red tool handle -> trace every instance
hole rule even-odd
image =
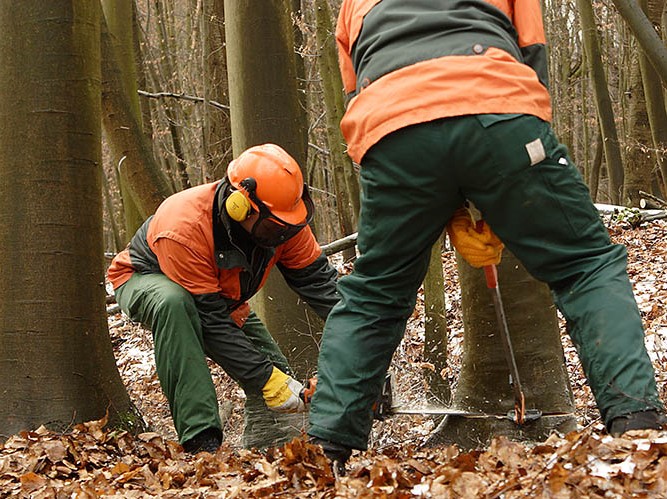
[[[299,395],[305,404],[309,404],[314,394],[316,389],[317,379],[316,377],[312,377],[305,382],[304,387],[301,391]]]
[[[497,269],[496,265],[488,265],[484,267],[484,271],[486,280],[487,288],[490,289],[494,289],[498,287],[498,278]]]

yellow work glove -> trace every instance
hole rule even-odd
[[[305,389],[302,384],[275,367],[273,367],[272,373],[269,379],[262,389],[264,400],[269,409],[276,412],[285,413],[293,413],[304,412],[306,408],[305,404],[299,394]]]
[[[468,210],[462,207],[456,211],[447,225],[447,232],[452,243],[455,248],[470,265],[476,268],[480,268],[485,266],[498,264],[501,259],[502,252],[504,245],[487,224],[483,220],[476,223],[472,218]]]

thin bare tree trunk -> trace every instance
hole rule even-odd
[[[336,205],[343,236],[351,234],[356,230],[356,222],[360,207],[359,194],[359,183],[351,160],[345,151],[344,140],[339,125],[344,112],[343,93],[342,82],[338,68],[334,34],[332,33],[333,23],[333,16],[327,0],[317,0],[315,8],[316,14],[316,30],[318,43],[320,50],[318,61],[324,92],[326,111],[328,144],[333,165],[333,183],[336,194]],[[348,260],[353,259],[356,255],[354,247],[344,253],[344,258]]]
[[[622,159],[610,96],[607,84],[607,80],[602,60],[598,35],[591,0],[577,0],[581,20],[583,41],[593,83],[595,97],[599,120],[602,133],[609,181],[609,195],[612,203],[619,204],[622,198],[623,178],[623,168]]]
[[[123,69],[125,66],[134,75],[134,63],[122,65],[118,64],[117,49],[106,27],[106,22],[102,22],[101,44],[102,48],[102,82],[103,124],[121,176],[121,184],[127,182],[133,200],[139,210],[142,220],[151,215],[163,200],[173,193],[172,189],[154,159],[150,144],[146,142],[141,127],[141,117],[135,83],[128,81]],[[130,38],[125,38],[123,45],[129,44],[131,50],[123,52],[133,56],[133,44]],[[131,4],[126,0],[130,10],[123,10],[131,27]],[[111,9],[110,14],[119,14],[119,10]],[[115,37],[119,44],[124,39]],[[133,33],[131,29],[120,33]],[[134,95],[128,92],[134,87]],[[127,230],[131,235],[135,231]],[[120,5],[115,2],[114,7]],[[138,221],[134,220],[135,226]]]

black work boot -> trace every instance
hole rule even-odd
[[[667,417],[656,409],[634,412],[614,418],[607,426],[608,433],[613,436],[617,437],[630,430],[650,429],[661,430],[667,422]]]
[[[331,462],[332,470],[336,477],[345,476],[345,465],[351,454],[352,449],[341,444],[316,437],[311,437],[310,442],[316,445],[320,445],[324,452]]]
[[[207,428],[182,444],[183,447],[186,452],[193,454],[200,452],[204,452],[215,453],[220,446],[222,441],[222,430],[215,428]]]

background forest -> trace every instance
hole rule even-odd
[[[663,160],[667,138],[667,120],[662,85],[627,25],[610,0],[601,2],[547,1],[543,6],[550,58],[550,86],[554,103],[554,128],[584,175],[597,202],[639,206],[640,190],[666,198],[661,176],[666,172]],[[174,190],[220,178],[233,155],[230,119],[224,5],[222,0],[163,1],[136,1],[132,19],[136,68],[130,81],[138,90],[144,131],[152,147],[152,154]],[[337,170],[347,168],[341,137],[335,129],[341,113],[340,93],[333,44],[334,23],[339,1],[308,0],[301,2],[282,2],[284,9],[293,8],[287,28],[294,30],[295,53],[299,61],[297,77],[301,111],[307,124],[307,160],[304,166],[309,184],[314,187],[319,209],[316,227],[320,242],[327,243],[352,231],[341,219],[353,219],[355,203],[336,203],[339,193],[335,185]],[[106,250],[112,252],[125,245],[127,224],[118,187],[118,157],[110,154],[104,156],[110,203],[105,204]],[[646,2],[646,12],[656,28],[662,31],[664,1]],[[269,2],[265,7],[256,5],[252,15],[260,16],[263,8],[269,13],[279,2]],[[590,56],[585,49],[586,37],[595,38]],[[605,136],[601,131],[599,114],[612,123],[605,123]],[[620,170],[611,184],[609,169]],[[601,83],[603,95],[597,98],[595,87]],[[596,101],[601,100],[604,113],[599,113]],[[122,29],[127,34],[127,17]],[[357,197],[355,189],[348,196]]]

